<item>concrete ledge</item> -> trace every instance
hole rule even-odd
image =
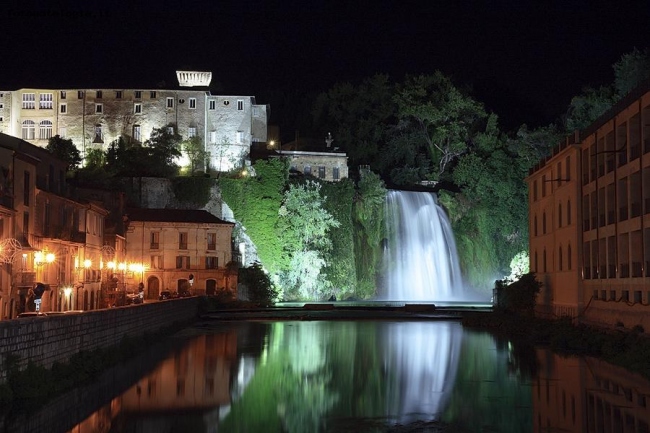
[[[433,304],[407,304],[403,307],[405,312],[432,312],[436,311],[436,306]]]
[[[335,308],[333,304],[305,304],[303,308],[307,310],[315,310],[319,311],[332,310]]]

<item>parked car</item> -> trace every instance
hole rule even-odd
[[[162,290],[159,296],[159,300],[164,300],[176,298],[178,297],[178,294],[176,292],[172,292],[168,290]]]
[[[44,312],[24,312],[17,315],[17,318],[22,318],[41,317],[46,317],[48,314]]]

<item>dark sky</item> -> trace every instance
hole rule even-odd
[[[549,124],[562,114],[570,100],[585,85],[609,84],[613,81],[612,63],[634,48],[650,47],[650,2],[646,0],[520,0],[376,1],[372,3],[357,1],[237,1],[163,0],[156,2],[134,1],[128,6],[114,6],[108,1],[89,0],[81,4],[65,0],[29,7],[27,2],[10,5],[3,20],[3,41],[0,45],[0,88],[9,90],[22,87],[151,87],[163,81],[174,84],[176,68],[211,70],[223,93],[256,95],[258,103],[269,103],[264,98],[279,90],[310,92],[325,90],[336,81],[356,81],[376,73],[387,73],[397,81],[406,73],[430,73],[437,69],[453,77],[456,84],[472,86],[474,96],[499,115],[502,124],[511,127],[524,123],[534,126]]]

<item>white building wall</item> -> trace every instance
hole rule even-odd
[[[266,141],[267,113],[266,105],[255,105],[255,99],[250,96],[214,96],[204,90],[182,89],[176,90],[140,89],[35,89],[26,88],[13,91],[1,91],[0,104],[5,105],[0,110],[0,131],[22,139],[22,121],[33,120],[35,127],[34,138],[27,141],[42,147],[47,146],[47,139],[40,138],[39,123],[44,120],[52,122],[52,136],[58,134],[73,141],[83,158],[91,148],[107,149],[110,143],[122,136],[130,140],[138,138],[134,128],[139,127],[139,141],[143,142],[150,138],[153,129],[173,125],[176,131],[185,139],[194,131],[203,141],[210,156],[210,170],[227,171],[243,166],[253,141]],[[22,95],[26,93],[34,93],[34,106],[32,110],[22,108]],[[52,108],[39,108],[40,94],[52,94]],[[101,113],[97,113],[97,104],[101,104]],[[168,97],[172,102],[168,107]],[[101,136],[95,133],[101,130]]]

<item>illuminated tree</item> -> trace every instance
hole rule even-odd
[[[181,144],[182,150],[188,157],[190,161],[190,171],[192,174],[196,170],[202,170],[204,167],[209,155],[205,148],[203,141],[198,135],[184,140]]]
[[[278,225],[285,252],[290,259],[290,266],[282,274],[282,284],[285,288],[285,297],[296,296],[300,299],[320,299],[326,294],[329,284],[321,275],[321,271],[325,264],[324,256],[331,248],[332,244],[329,235],[330,230],[341,225],[323,207],[323,199],[320,194],[320,184],[309,180],[302,184],[290,185],[284,195],[284,199],[279,211]]]

